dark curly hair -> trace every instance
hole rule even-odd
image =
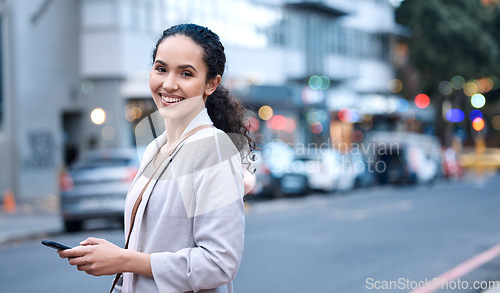
[[[251,136],[243,120],[246,113],[246,109],[240,101],[232,96],[228,89],[219,84],[215,91],[206,99],[206,107],[209,115],[215,126],[229,135],[239,150],[247,149],[248,153],[255,149],[256,142]],[[158,47],[163,40],[171,36],[180,35],[186,36],[190,38],[203,49],[204,54],[203,59],[209,69],[206,77],[207,81],[217,77],[217,75],[223,76],[225,68],[226,57],[224,52],[224,48],[217,34],[205,27],[194,24],[180,24],[171,27],[164,31],[162,35],[158,40],[154,49],[152,59],[154,64]]]

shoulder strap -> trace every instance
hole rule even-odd
[[[134,225],[136,214],[143,197],[143,195],[152,179],[163,164],[163,161],[162,161],[151,176],[144,187],[136,200],[132,209],[130,226],[124,248],[128,249],[130,238],[131,233]],[[213,127],[212,125],[202,125],[197,127],[196,127],[191,130],[185,134],[179,139],[176,142],[172,147],[168,150],[166,158],[170,157],[170,158],[166,166],[162,169],[167,169],[171,162],[172,162],[173,158],[178,152],[177,148],[191,136],[197,132],[201,130],[206,128]],[[120,277],[121,277],[122,273],[118,273],[114,280],[111,288],[110,293],[112,293]]]

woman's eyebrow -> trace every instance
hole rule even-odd
[[[190,68],[196,72],[198,71],[191,65],[189,64],[181,64],[183,65],[179,65],[178,68],[183,69]]]
[[[158,63],[164,66],[168,66],[166,63],[160,60],[155,60],[155,63]]]
[[[196,72],[197,72],[196,68],[193,66],[189,64],[182,64],[178,66],[179,69],[183,69],[190,68]],[[160,60],[155,60],[155,63],[158,63],[166,67],[168,67],[168,64]]]

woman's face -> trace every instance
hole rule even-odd
[[[205,100],[208,95],[212,94],[220,81],[220,76],[207,82],[206,78],[208,69],[206,64],[203,59],[203,49],[190,38],[183,35],[169,36],[161,42],[157,49],[156,57],[150,73],[150,87],[153,99],[163,118],[168,120],[183,119],[193,119],[205,106]]]

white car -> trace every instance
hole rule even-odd
[[[333,149],[311,149],[305,151],[305,154],[298,154],[293,164],[294,171],[303,173],[307,175],[310,190],[319,190],[329,192],[350,190],[354,187],[356,176],[356,174],[351,162],[349,155],[344,155]]]

